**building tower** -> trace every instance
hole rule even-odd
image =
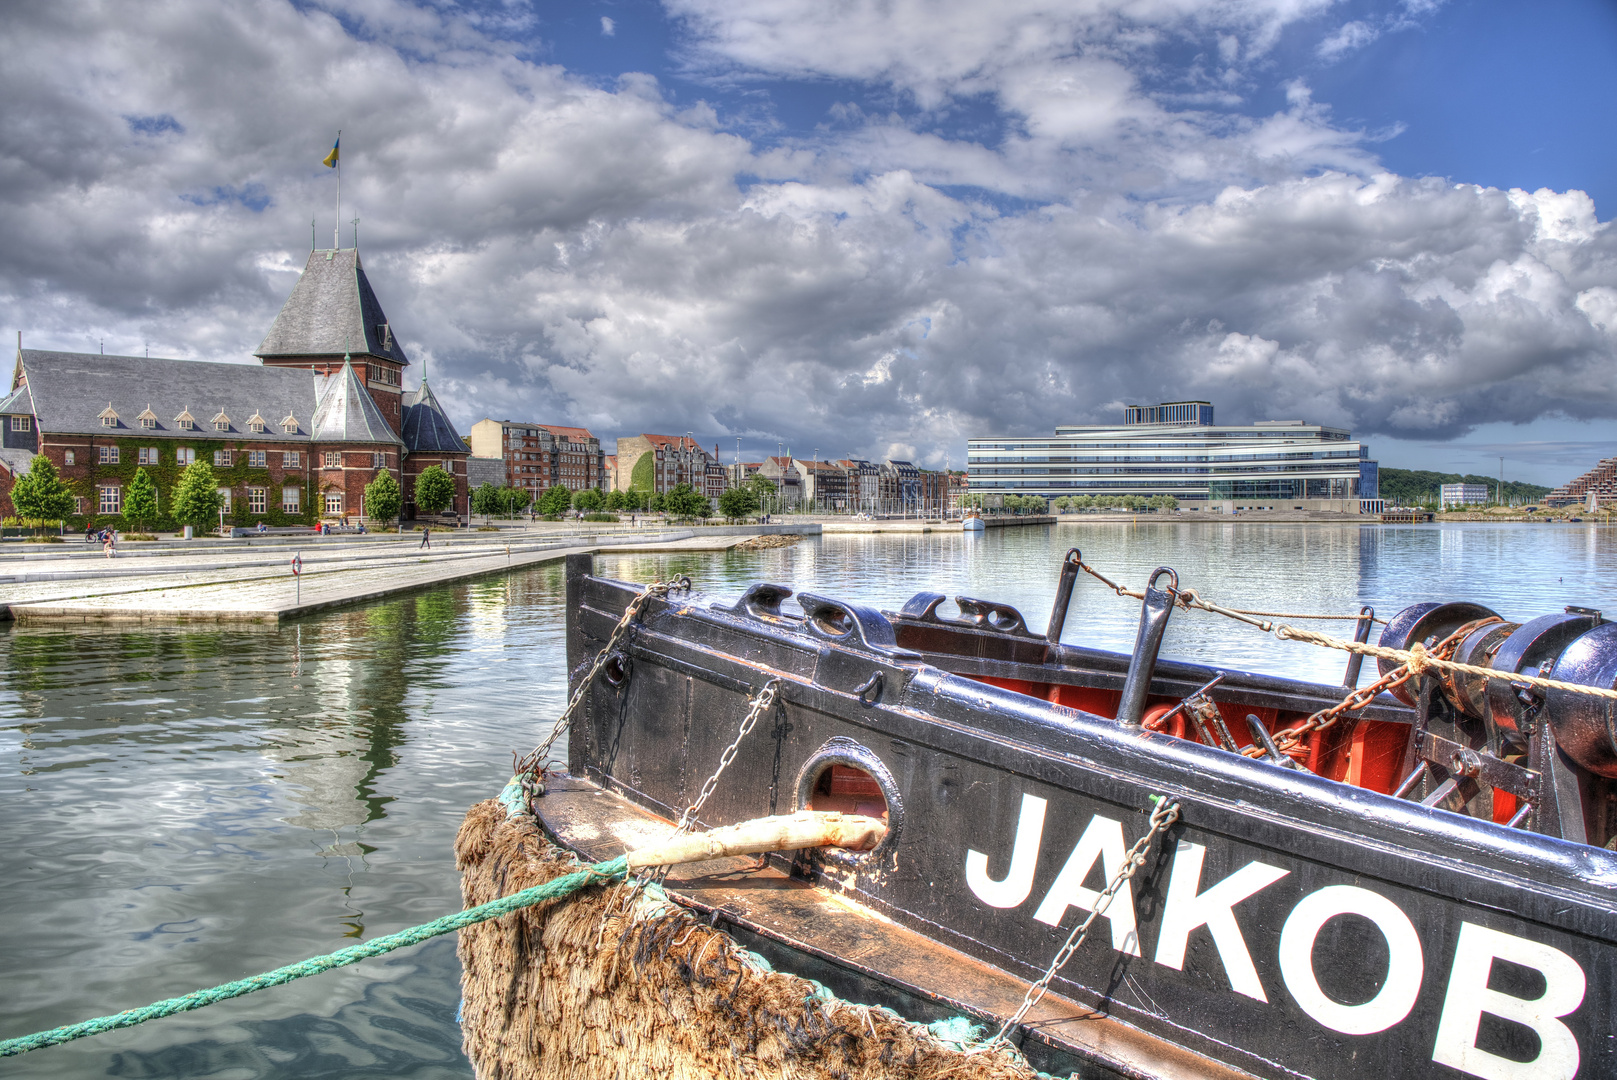
[[[367,278],[356,249],[318,249],[311,252],[306,267],[255,355],[265,366],[307,368],[328,376],[342,371],[345,358],[351,356],[353,368],[396,435],[403,434],[403,370],[409,363]]]

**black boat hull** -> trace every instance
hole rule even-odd
[[[766,602],[723,609],[680,595],[651,602],[606,677],[595,680],[570,738],[568,769],[670,819],[693,799],[735,734],[749,696],[779,677],[779,702],[750,735],[702,813],[711,827],[806,806],[833,765],[873,778],[889,816],[889,837],[873,853],[809,853],[792,870],[936,941],[1029,982],[1037,978],[1146,828],[1154,795],[1179,803],[1181,816],[1052,984],[1054,991],[1148,1036],[1257,1077],[1470,1076],[1513,1079],[1617,1076],[1613,1050],[1617,856],[1132,727],[944,670],[897,643],[893,619],[850,604],[796,621]],[[637,587],[590,577],[587,557],[569,563],[569,668],[580,673],[603,645]],[[1309,702],[1329,696],[1327,688],[1252,677],[1245,693]],[[1164,665],[1151,691],[1184,694],[1204,670]],[[1087,667],[1092,685],[1119,675],[1128,658]],[[1399,722],[1399,705],[1375,705],[1383,722]]]

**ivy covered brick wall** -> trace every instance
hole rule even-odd
[[[274,480],[267,468],[249,468],[247,449],[257,449],[233,440],[187,440],[185,445],[195,450],[197,460],[213,463],[215,451],[231,450],[232,466],[212,466],[219,486],[231,489],[231,508],[226,517],[236,526],[254,526],[261,521],[270,526],[313,525],[319,518],[316,493],[301,472],[287,474],[283,480]],[[143,526],[165,531],[178,531],[179,525],[169,514],[173,492],[185,467],[177,463],[176,446],[158,444],[158,464],[138,465],[138,448],[151,442],[119,441],[119,463],[113,464],[98,462],[99,451],[77,449],[90,460],[76,463],[86,471],[84,476],[64,480],[73,493],[85,500],[86,513],[71,519],[78,527],[108,525],[121,529],[129,526],[122,515],[98,514],[99,487],[109,480],[118,480],[126,487],[137,469],[144,468],[158,489],[159,517]],[[300,514],[286,514],[282,509],[282,487],[301,487]],[[266,513],[254,514],[248,508],[247,487],[266,488]],[[307,461],[308,449],[298,448]],[[283,452],[277,449],[266,451],[272,455]]]

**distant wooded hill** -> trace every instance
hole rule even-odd
[[[1472,474],[1463,475],[1382,467],[1379,471],[1380,494],[1388,506],[1409,506],[1436,505],[1439,499],[1441,484],[1468,483],[1486,485],[1492,498],[1499,483],[1495,478]],[[1551,491],[1549,487],[1514,481],[1505,481],[1502,488],[1503,502],[1535,502]]]

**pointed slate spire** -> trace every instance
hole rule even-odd
[[[361,345],[362,354],[392,360],[404,366],[409,363],[367,278],[357,250],[345,249],[338,251],[313,251],[296,285],[255,355],[263,359],[343,355],[353,343]]]
[[[403,407],[402,435],[409,452],[470,453],[470,449],[456,432],[423,378],[417,391],[405,397]]]
[[[397,444],[401,442],[363,386],[350,359],[345,358],[343,366],[338,373],[325,377],[317,383],[318,402],[311,423],[311,438],[315,441],[353,441]]]

